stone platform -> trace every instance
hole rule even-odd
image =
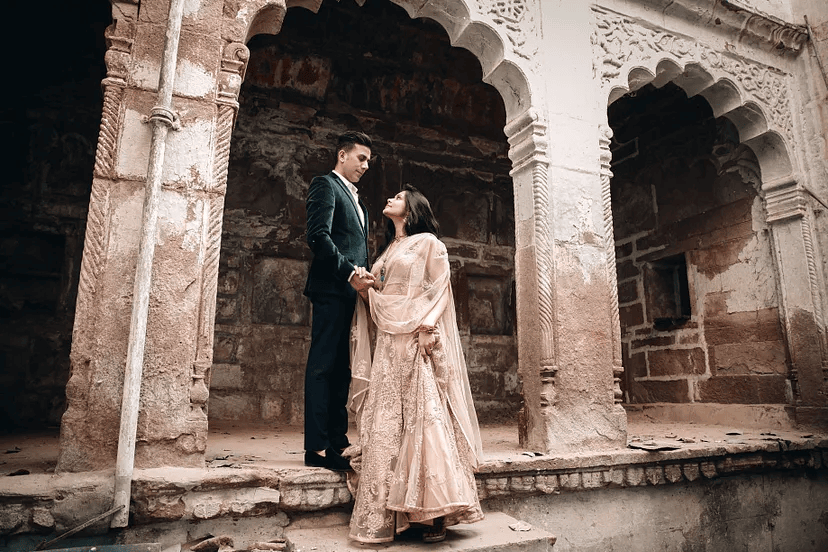
[[[551,552],[556,538],[542,529],[522,524],[527,530],[516,531],[509,526],[519,524],[518,520],[502,513],[489,513],[483,521],[470,525],[459,525],[448,528],[446,540],[440,543],[428,544],[421,542],[416,534],[409,538],[404,537],[391,543],[383,544],[362,544],[348,540],[348,526],[337,526],[318,529],[287,530],[288,552],[371,552],[389,550],[399,552]]]
[[[727,418],[733,425],[710,425],[686,422],[652,422],[644,410],[630,413],[628,448],[550,456],[519,448],[515,427],[483,426],[484,462],[477,475],[478,492],[488,517],[501,511],[558,537],[555,552],[571,550],[605,550],[630,536],[616,534],[621,530],[634,533],[642,515],[671,530],[646,545],[654,549],[680,538],[706,529],[739,532],[732,527],[713,528],[716,522],[736,524],[747,519],[770,529],[749,533],[779,540],[782,532],[828,546],[828,528],[819,520],[828,518],[828,477],[828,435],[824,430],[786,427],[776,418],[763,419],[761,424],[743,423],[736,415]],[[294,532],[345,531],[352,499],[342,474],[302,465],[302,435],[300,429],[240,424],[212,424],[206,467],[139,469],[135,471],[129,529],[112,533],[104,521],[91,529],[121,543],[162,542],[165,546],[185,543],[208,534],[234,536],[237,551],[254,542],[267,542]],[[113,471],[53,474],[57,440],[56,436],[0,436],[0,484],[0,550],[23,550],[82,523],[112,507]],[[731,518],[718,515],[723,504],[733,510]],[[625,511],[636,501],[646,512]],[[600,536],[611,541],[600,541],[593,548],[583,547]],[[639,534],[626,550],[638,551]],[[728,497],[741,494],[746,498],[731,504]]]

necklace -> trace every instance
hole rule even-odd
[[[385,278],[385,265],[388,258],[387,254],[394,245],[401,240],[407,236],[403,235],[394,238],[389,244],[386,250],[384,256],[387,258],[383,262],[383,266],[381,267],[380,274],[380,282],[384,282]]]

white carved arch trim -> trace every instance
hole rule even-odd
[[[507,59],[507,52],[511,51],[500,30],[487,22],[475,20],[465,0],[391,0],[402,8],[413,18],[425,17],[435,20],[445,29],[453,46],[463,48],[475,55],[481,64],[483,80],[496,88],[503,98],[508,120],[513,120],[526,111],[531,104],[531,92],[528,80],[522,69],[514,62]],[[224,38],[231,42],[245,43],[255,34],[279,34],[287,8],[300,7],[317,12],[323,0],[249,0],[240,2],[236,13],[225,14],[225,27]]]
[[[774,181],[794,173],[792,161],[793,127],[789,101],[789,76],[771,67],[717,52],[691,39],[644,26],[623,16],[595,8],[596,24],[594,38],[596,67],[608,105],[627,93],[651,83],[658,88],[671,81],[682,88],[689,98],[698,95],[706,99],[716,117],[726,117],[737,127],[741,141],[753,150],[759,162],[764,182]]]

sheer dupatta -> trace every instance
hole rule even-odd
[[[467,369],[458,331],[455,306],[450,280],[450,267],[445,245],[429,232],[404,238],[392,251],[386,251],[371,270],[379,281],[381,269],[385,286],[380,291],[369,289],[370,314],[363,300],[358,300],[353,320],[350,345],[352,374],[350,409],[354,414],[360,442],[367,442],[362,433],[367,430],[362,422],[363,409],[371,380],[373,339],[372,332],[378,330],[394,335],[413,334],[427,316],[447,293],[448,301],[437,323],[441,346],[445,353],[445,363],[442,355],[434,355],[433,367],[440,391],[445,395],[448,407],[473,455],[473,468],[477,468],[482,459],[482,448],[480,434],[469,383]],[[413,256],[413,262],[399,262],[402,256]]]

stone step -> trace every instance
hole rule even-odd
[[[544,530],[534,527],[524,531],[515,531],[509,527],[519,521],[501,512],[487,513],[483,521],[469,525],[461,524],[448,528],[447,538],[444,542],[431,544],[423,543],[419,538],[403,536],[391,543],[379,544],[362,544],[348,539],[348,526],[341,526],[288,530],[286,534],[289,552],[366,552],[390,550],[399,552],[551,552],[556,538]]]

